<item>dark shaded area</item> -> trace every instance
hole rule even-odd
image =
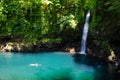
[[[76,54],[72,57],[74,57],[74,61],[77,63],[84,64],[91,66],[102,65],[106,66],[108,63],[104,60],[93,56],[80,54],[78,54],[80,53]]]
[[[72,79],[72,75],[70,71],[71,70],[62,70],[58,71],[57,70],[53,71],[50,75],[45,76],[41,76],[41,73],[36,73],[37,78],[36,76],[35,80],[48,80],[46,79],[55,80],[74,80]]]
[[[94,80],[120,80],[120,75],[119,77],[120,73],[118,71],[118,67],[115,66],[109,63],[108,63],[105,61],[96,57],[84,55],[82,54],[77,54],[72,57],[74,57],[74,61],[79,64],[83,64],[94,67],[95,70],[96,68],[96,72],[97,71],[95,75]]]
[[[2,43],[11,41],[11,37],[9,36],[0,36],[0,43]]]

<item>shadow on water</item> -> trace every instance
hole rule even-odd
[[[107,65],[105,61],[103,61],[98,58],[92,56],[81,54],[77,54],[72,57],[74,57],[74,61],[77,63],[81,64],[85,64],[86,65],[95,67],[97,65]]]
[[[120,73],[116,71],[116,67],[115,66],[111,64],[106,62],[106,61],[100,59],[92,56],[89,56],[81,54],[77,54],[72,57],[74,57],[74,61],[78,64],[83,64],[93,67],[95,69],[94,80],[120,80]]]
[[[73,80],[72,77],[71,71],[69,69],[67,70],[64,69],[58,70],[53,69],[50,73],[49,71],[47,75],[45,71],[45,75],[43,71],[41,75],[41,73],[37,73],[36,76],[38,76],[34,79],[37,80]]]

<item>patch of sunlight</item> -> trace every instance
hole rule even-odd
[[[76,21],[72,19],[73,20],[69,20],[70,25],[74,30],[76,28],[77,22]]]
[[[47,0],[42,0],[42,4],[46,5],[53,4],[51,1]]]

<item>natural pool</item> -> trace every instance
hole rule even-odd
[[[84,55],[80,55],[76,57],[71,56],[64,52],[42,52],[40,53],[31,53],[33,54],[27,53],[23,54],[17,53],[1,53],[0,56],[0,80],[114,80],[114,78],[113,74],[115,74],[113,69],[114,69],[111,65],[100,61],[86,56]],[[116,78],[115,80],[117,80]]]

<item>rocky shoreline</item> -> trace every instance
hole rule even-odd
[[[72,49],[74,48],[76,53],[78,50],[79,52],[79,46],[80,48],[79,43],[71,44],[67,44],[67,45],[63,43],[51,42],[47,42],[43,43],[41,42],[37,43],[33,43],[29,42],[28,43],[20,42],[3,42],[5,43],[0,43],[0,52],[34,52],[49,51],[64,51],[68,52]]]
[[[61,51],[68,52],[72,55],[74,55],[76,53],[80,52],[80,42],[68,43],[61,42],[61,43],[56,42],[52,41],[54,42],[43,42],[45,43],[41,42],[36,43],[30,42],[25,43],[27,42],[8,42],[0,43],[0,52],[34,52],[49,51]],[[103,49],[97,46],[93,45],[89,45],[88,47],[87,45],[87,49],[86,52],[88,55],[97,56],[100,58],[107,58],[111,53],[109,52],[107,52]],[[116,56],[115,55],[115,54],[112,50],[112,57]]]
[[[79,52],[80,52],[80,42],[68,43],[67,44],[63,42],[59,43],[54,41],[50,42],[43,42],[45,43],[41,42],[37,43],[29,42],[25,43],[27,42],[8,42],[0,43],[0,52],[34,52],[49,51],[58,51],[69,52],[69,54],[73,55]],[[86,53],[89,55],[100,58],[106,60],[112,61],[113,59],[111,58],[115,57],[115,53],[112,51],[111,51],[112,53],[105,52],[105,50],[101,48],[97,47],[99,46],[92,45],[88,45],[90,46],[86,46],[88,47]]]
[[[29,53],[33,52],[37,52],[48,51],[60,51],[67,52],[71,55],[74,55],[80,51],[80,44],[79,42],[71,43],[66,43],[68,44],[63,43],[51,42],[42,43],[42,42],[37,43],[33,43],[27,42],[29,43],[17,42],[3,42],[5,43],[0,43],[0,50],[1,54],[3,52],[23,52],[21,53],[27,52],[31,52]],[[87,55],[88,55],[98,58],[107,62],[109,62],[113,64],[114,65],[119,67],[120,65],[120,60],[118,60],[114,52],[112,50],[111,53],[106,53],[103,49],[99,48],[96,47],[97,46],[90,45],[92,46],[88,46],[86,53],[87,51]],[[94,49],[95,47],[97,48],[95,49]],[[92,48],[90,47],[93,46]],[[119,71],[120,73],[120,70],[118,70]]]

